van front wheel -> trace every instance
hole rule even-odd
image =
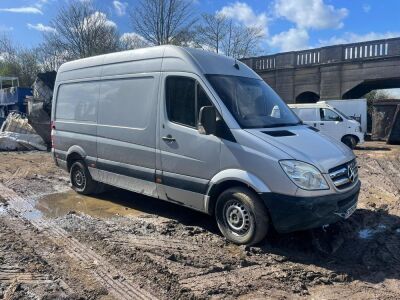
[[[355,137],[353,136],[347,135],[349,136],[346,136],[342,138],[342,142],[350,148],[350,149],[354,149],[356,147],[357,143],[357,141]]]
[[[223,235],[229,240],[234,243],[244,245],[254,245],[264,239],[268,231],[269,220],[267,210],[257,195],[248,189],[241,187],[236,187],[225,190],[218,198],[216,205],[216,220],[219,228]]]
[[[70,180],[73,188],[77,193],[87,195],[99,192],[100,184],[93,180],[84,162],[79,160],[73,163],[70,169]]]

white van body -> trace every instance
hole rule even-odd
[[[342,112],[327,104],[321,102],[313,104],[289,104],[289,106],[304,123],[318,129],[321,132],[339,141],[341,141],[353,149],[358,144],[364,143],[364,134],[360,125],[360,123],[342,113]]]
[[[99,56],[70,62],[61,66],[56,79],[52,110],[52,150],[56,164],[69,172],[73,188],[80,193],[87,194],[99,191],[106,184],[129,190],[188,207],[215,216],[222,233],[230,240],[239,244],[253,244],[262,240],[272,225],[279,233],[318,227],[349,217],[356,208],[360,185],[355,156],[345,145],[317,132],[303,124],[271,88],[252,70],[242,63],[227,57],[196,49],[189,49],[172,46],[161,46]]]
[[[316,102],[319,103],[324,103],[329,105],[335,108],[345,115],[354,119],[361,124],[362,131],[365,135],[367,132],[367,99],[347,99],[345,100],[327,100]]]

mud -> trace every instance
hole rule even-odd
[[[400,147],[368,142],[364,147],[355,151],[360,167],[360,176],[363,183],[357,211],[348,219],[327,228],[281,235],[272,232],[264,242],[256,247],[236,246],[226,241],[219,233],[213,218],[175,205],[125,191],[115,190],[93,197],[77,196],[69,187],[67,174],[55,168],[49,154],[37,153],[0,153],[0,192],[3,197],[0,201],[0,299],[60,299],[64,298],[99,299],[139,298],[180,299],[258,299],[268,298],[291,299],[301,298],[320,299],[400,299]],[[109,269],[107,280],[95,276]]]

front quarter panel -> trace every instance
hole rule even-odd
[[[237,142],[232,142],[224,140],[221,147],[221,170],[242,170],[236,173],[242,176],[245,174],[252,174],[245,178],[250,180],[256,178],[258,180],[248,184],[254,188],[256,192],[261,193],[261,189],[267,189],[271,192],[278,192],[283,194],[292,195],[296,194],[297,188],[287,176],[282,169],[279,163],[280,159],[290,159],[291,157],[281,150],[272,145],[265,142],[244,130],[239,129],[237,130],[231,130]],[[220,174],[233,174],[232,172],[222,173]]]

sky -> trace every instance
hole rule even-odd
[[[249,0],[245,1],[215,0],[195,0],[194,9],[198,12],[206,12],[210,13],[221,12],[239,22],[248,25],[258,25],[263,27],[265,35],[262,46],[262,50],[265,54],[342,43],[400,36],[400,24],[399,20],[400,0]],[[43,32],[52,30],[50,22],[55,16],[59,7],[69,0],[0,0],[0,33],[8,33],[20,44],[27,47],[35,46],[41,41]],[[137,0],[123,0],[119,1],[109,0],[94,0],[95,5],[99,7],[118,28],[121,34],[133,32],[128,12],[134,9]]]
[[[262,43],[262,54],[267,54],[318,47],[335,44],[394,37],[400,37],[400,23],[399,19],[400,5],[400,0],[246,0],[186,0],[194,2],[193,7],[196,13],[221,13],[241,24],[261,26],[264,30],[264,37]],[[19,44],[26,47],[36,46],[42,41],[43,32],[54,31],[51,25],[51,21],[57,14],[59,7],[72,0],[0,0],[0,34],[5,33],[9,35]],[[112,26],[116,26],[121,34],[133,32],[128,12],[133,11],[138,0],[91,0],[105,14]]]

